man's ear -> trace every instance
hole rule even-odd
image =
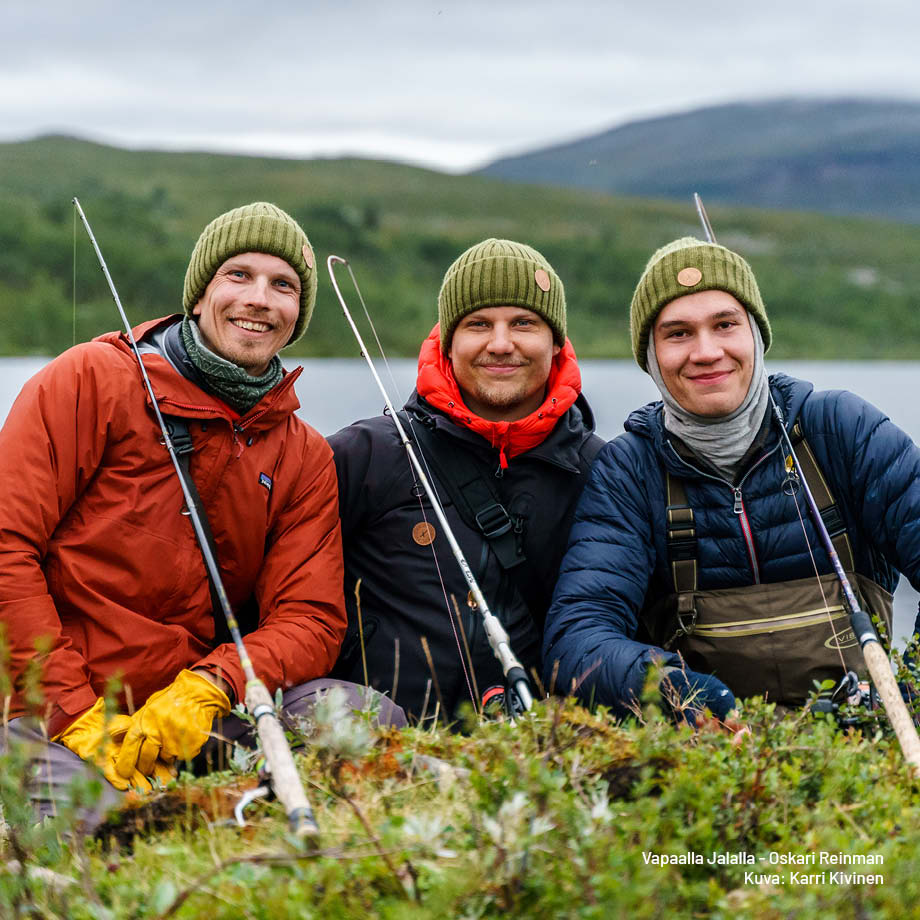
[[[561,350],[561,346],[558,346],[560,345],[554,343],[553,348],[553,357],[555,357],[559,354]]]
[[[201,305],[201,300],[199,299],[196,303],[191,312],[193,316],[200,316],[202,308]]]

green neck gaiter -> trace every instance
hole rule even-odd
[[[273,357],[265,373],[257,377],[251,376],[242,368],[211,351],[204,343],[197,325],[186,317],[182,320],[180,331],[182,342],[192,363],[204,379],[207,388],[241,415],[246,413],[262,399],[282,378],[282,363],[277,354]]]

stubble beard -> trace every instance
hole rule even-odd
[[[520,403],[527,397],[526,386],[522,383],[512,388],[507,386],[479,383],[476,388],[475,397],[481,403],[495,409],[507,409]]]

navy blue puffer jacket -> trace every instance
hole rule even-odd
[[[580,699],[606,704],[622,714],[631,700],[640,696],[648,664],[653,657],[678,665],[678,656],[635,640],[642,612],[674,590],[668,563],[665,528],[665,467],[684,481],[697,528],[698,583],[700,590],[746,586],[755,582],[754,563],[764,583],[809,577],[814,571],[795,502],[782,488],[786,474],[776,421],[764,446],[736,480],[752,530],[756,558],[752,563],[735,508],[735,490],[727,481],[705,473],[683,461],[667,438],[659,401],[636,411],[627,419],[626,432],[602,448],[580,500],[546,624],[543,651],[544,681],[554,678],[557,690],[568,691],[575,685]],[[771,392],[790,429],[798,417],[843,516],[853,545],[857,570],[893,592],[900,570],[920,590],[920,449],[874,406],[846,391],[813,392],[812,384],[779,374],[770,377]],[[821,573],[833,571],[800,496],[808,540]]]

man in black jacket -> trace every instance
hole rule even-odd
[[[509,634],[512,647],[528,673],[538,665],[543,627],[575,505],[601,441],[594,433],[593,413],[580,393],[581,379],[575,355],[565,333],[566,311],[563,285],[549,263],[536,250],[513,241],[490,239],[471,247],[449,267],[438,298],[439,321],[421,347],[417,387],[403,409],[404,425],[428,468],[451,527],[492,609]],[[492,698],[502,688],[502,671],[485,638],[480,612],[471,603],[466,584],[390,418],[382,416],[354,423],[330,438],[338,474],[345,561],[345,590],[349,619],[348,633],[333,676],[365,683],[386,693],[417,720],[437,715],[455,721],[460,703]]]

